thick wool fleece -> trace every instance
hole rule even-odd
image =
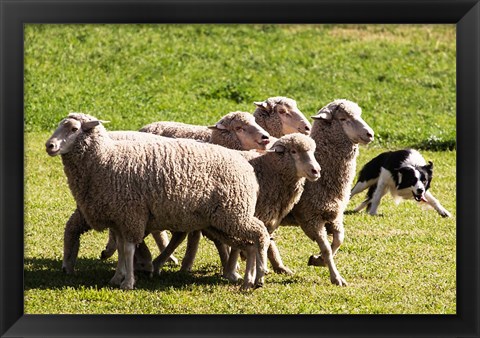
[[[75,264],[78,254],[80,243],[80,238],[82,234],[92,229],[83,216],[79,209],[76,209],[67,222],[64,231],[64,249],[62,269],[68,274],[73,273]],[[107,135],[114,140],[136,140],[138,141],[144,139],[144,134],[134,131],[110,131]],[[110,232],[109,245],[113,245],[114,248],[112,254],[116,249],[116,244],[113,236]],[[135,255],[137,255],[136,251]]]
[[[297,223],[301,225],[307,235],[312,238],[311,233],[322,220],[332,224],[338,230],[343,231],[343,213],[347,205],[351,188],[356,170],[356,158],[358,154],[358,145],[353,143],[344,132],[339,122],[334,119],[330,122],[315,119],[312,128],[311,136],[316,144],[315,157],[322,169],[321,177],[316,182],[306,182],[301,199],[292,211]],[[359,110],[347,105],[343,111],[352,114]]]
[[[252,167],[239,153],[222,147],[189,140],[177,140],[159,137],[145,133],[142,141],[115,141],[110,138],[101,124],[78,137],[71,151],[61,156],[69,186],[80,210],[88,223],[96,230],[101,230],[107,227],[119,230],[126,241],[136,243],[142,242],[145,231],[160,230],[168,230],[186,232],[210,226],[216,228],[230,236],[230,245],[242,248],[248,245],[268,242],[268,237],[262,223],[253,217],[258,187]],[[71,115],[79,120],[86,119],[84,114]]]
[[[296,101],[292,99],[285,97],[271,97],[266,100],[267,107],[257,107],[253,114],[257,123],[263,128],[272,136],[278,138],[284,135],[282,122],[275,108],[278,105],[282,105],[288,108],[292,108],[297,106]]]
[[[177,122],[166,121],[164,122],[156,122],[146,125],[139,130],[142,132],[150,133],[167,137],[181,138],[185,138],[198,140],[206,142],[210,142],[212,131],[208,127],[188,124]]]
[[[293,208],[300,198],[304,189],[305,179],[298,177],[295,163],[288,151],[295,149],[298,151],[312,151],[315,147],[314,141],[306,136],[295,134],[291,134],[282,137],[276,144],[283,144],[286,150],[284,153],[268,152],[259,156],[252,155],[252,152],[247,153],[243,152],[255,171],[256,176],[260,186],[260,190],[256,206],[255,216],[263,221],[270,234],[278,227],[280,222]]]

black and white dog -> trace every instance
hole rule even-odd
[[[425,160],[418,151],[411,149],[404,149],[406,150],[391,151],[383,153],[374,158],[366,164],[360,171],[358,180],[351,192],[351,197],[359,193],[368,188],[367,197],[354,211],[360,211],[367,206],[367,212],[371,215],[376,215],[381,198],[389,191],[397,203],[404,199],[414,199],[418,202],[424,202],[431,206],[443,217],[450,217],[451,215],[430,192],[429,190],[433,174],[433,164],[431,161],[427,164]]]

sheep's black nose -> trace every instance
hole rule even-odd
[[[318,175],[319,173],[319,171],[315,169],[311,169],[312,174],[314,175]]]
[[[368,132],[367,133],[367,137],[372,138],[373,138],[373,134],[372,134]]]
[[[307,125],[306,124],[305,129],[306,131],[310,131],[311,128]]]
[[[265,139],[263,140],[268,139],[269,139],[269,136],[265,135],[262,135],[262,139]]]

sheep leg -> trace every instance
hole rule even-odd
[[[198,231],[193,231],[189,233],[188,232],[187,242],[187,246],[184,258],[183,258],[181,267],[180,271],[186,272],[190,272],[192,269],[193,263],[197,253],[199,245],[199,242],[202,236],[202,235],[201,231],[197,230]]]
[[[67,274],[73,274],[74,272],[75,265],[79,250],[80,242],[80,236],[87,231],[91,230],[91,228],[86,222],[83,216],[80,211],[76,209],[67,222],[65,227],[64,234],[64,247],[62,267],[62,271]]]
[[[165,249],[169,242],[168,236],[166,231],[153,231],[151,234],[155,241],[158,247],[160,252],[161,252]],[[174,265],[178,265],[178,260],[175,256],[171,255],[166,262],[171,263]]]
[[[183,241],[186,237],[188,233],[180,232],[173,232],[172,237],[167,246],[161,253],[153,262],[153,273],[160,276],[160,271],[163,266],[171,255],[175,250]]]
[[[124,242],[123,241],[122,237],[121,239],[121,234],[116,231],[114,233],[116,239],[116,243],[118,243],[118,254],[117,267],[114,275],[110,281],[108,283],[114,286],[120,286],[125,277],[126,273],[125,257],[124,250],[124,245],[119,245]]]
[[[128,242],[123,240],[122,242],[118,243],[119,251],[120,255],[120,247],[123,247],[122,253],[124,256],[124,263],[126,270],[124,281],[120,284],[120,288],[124,290],[133,290],[135,282],[134,269],[134,261],[135,247],[136,247],[135,243]]]
[[[332,249],[330,245],[325,227],[325,222],[320,225],[319,231],[315,231],[312,236],[319,246],[321,252],[317,259],[321,259],[325,262],[329,269],[330,275],[330,279],[333,284],[341,286],[346,286],[347,284],[344,278],[340,274],[337,269],[333,258]],[[308,265],[313,265],[309,263],[311,263],[312,257],[311,257]]]
[[[241,290],[247,290],[253,288],[255,284],[256,266],[257,259],[256,254],[256,249],[252,244],[245,249],[246,255],[246,267],[244,279],[244,282],[241,287]],[[237,255],[235,262],[236,263],[238,258],[238,254],[234,253],[234,251],[239,251],[232,248],[230,255],[230,257]]]
[[[231,250],[229,246],[215,239],[213,241],[217,249],[221,262],[222,267],[224,270],[229,261],[229,258]],[[238,264],[236,264],[236,266],[235,270],[238,270]]]
[[[332,252],[332,256],[335,256],[339,248],[343,244],[344,238],[344,228],[342,220],[337,220],[331,223],[327,223],[326,226],[329,229],[327,233],[331,232],[333,236],[332,244],[331,246]],[[321,255],[316,256],[312,255],[309,260],[308,265],[319,266],[327,267],[327,263],[326,262]]]
[[[216,247],[221,261],[222,269],[225,270],[228,263],[230,252],[230,247],[226,244],[222,242],[217,238],[215,236],[212,232],[212,228],[207,228],[202,230],[202,234],[206,237],[213,241],[213,242]],[[238,269],[238,264],[237,266],[237,271]]]
[[[134,257],[134,270],[140,272],[146,273],[151,276],[153,270],[152,257],[151,253],[148,247],[145,242],[146,241],[142,241],[136,248],[135,250]]]
[[[240,250],[232,248],[231,249],[228,260],[223,270],[223,272],[222,276],[228,280],[232,282],[236,282],[242,277],[236,272],[238,259],[240,254]],[[253,287],[253,283],[252,281],[252,285]]]
[[[273,240],[271,240],[268,248],[267,255],[269,260],[272,265],[274,272],[279,274],[283,274],[292,275],[293,271],[284,265],[284,264],[280,255],[278,248]]]
[[[268,248],[270,245],[270,241],[267,242],[258,244],[260,245],[255,249],[256,257],[256,272],[255,287],[261,287],[264,285],[265,281],[265,277],[267,270],[267,254]]]
[[[117,249],[117,245],[116,238],[115,234],[113,233],[111,229],[109,231],[109,236],[107,244],[104,250],[101,252],[100,259],[104,260],[109,258],[114,254]]]

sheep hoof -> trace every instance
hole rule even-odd
[[[225,278],[231,282],[237,283],[235,282],[237,282],[241,279],[241,275],[236,272],[232,272],[234,273],[224,273],[223,276]]]
[[[108,251],[106,250],[102,250],[100,257],[101,260],[105,260],[109,258],[113,255],[113,252]]]
[[[322,256],[320,255],[314,256],[316,255],[311,255],[308,261],[308,265],[311,266],[326,266],[326,264],[324,261]]]
[[[253,289],[254,285],[252,282],[245,282],[240,288],[241,291],[247,291]]]
[[[341,286],[347,286],[348,284],[344,278],[341,276],[339,275],[335,277],[332,277],[331,282],[336,285]]]
[[[134,280],[129,280],[131,281],[124,280],[120,285],[120,289],[125,290],[133,290],[134,288]]]
[[[260,288],[264,286],[264,277],[262,277],[262,278],[256,281],[254,287],[256,288]]]
[[[119,275],[114,275],[114,276],[109,282],[110,285],[115,286],[120,286],[122,283],[123,277]]]
[[[62,266],[62,272],[67,275],[73,275],[74,273],[74,269],[70,267],[64,266]]]
[[[185,273],[191,273],[192,267],[183,267],[183,265],[180,269],[180,272]]]
[[[281,266],[281,267],[274,268],[274,272],[278,274],[292,275],[295,273],[292,270],[285,266]],[[310,260],[309,258],[309,262],[310,264]]]

